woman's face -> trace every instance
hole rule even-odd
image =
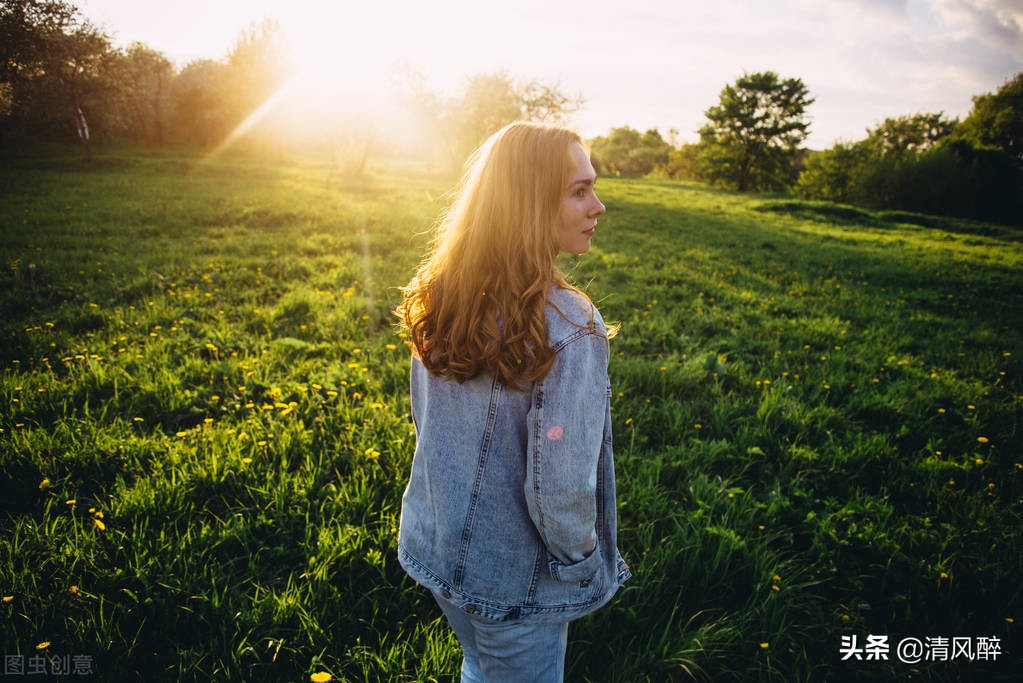
[[[605,206],[598,200],[595,190],[596,173],[584,148],[577,141],[570,144],[570,154],[572,168],[564,188],[559,217],[558,232],[560,251],[576,254],[582,254],[589,250],[591,240],[595,232],[598,217],[605,213]]]

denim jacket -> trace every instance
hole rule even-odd
[[[568,289],[550,289],[546,315],[548,340],[557,356],[549,375],[524,390],[511,388],[485,375],[461,383],[431,374],[416,357],[411,362],[411,398],[417,441],[410,478],[402,500],[398,560],[413,579],[471,613],[495,620],[514,619],[538,622],[571,621],[603,606],[631,574],[618,552],[615,482],[613,461],[606,329],[598,311],[588,301]]]

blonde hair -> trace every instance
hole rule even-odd
[[[403,291],[403,301],[396,311],[411,339],[414,351],[429,371],[461,382],[485,373],[508,385],[537,381],[547,375],[556,358],[546,339],[545,312],[548,288],[553,284],[572,289],[555,263],[559,250],[557,222],[565,186],[574,166],[569,151],[572,143],[584,143],[575,131],[543,124],[519,122],[506,126],[486,140],[470,157],[456,200],[441,219],[432,252]]]

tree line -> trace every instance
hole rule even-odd
[[[740,191],[787,191],[807,199],[853,204],[867,208],[920,212],[1022,224],[1023,220],[1023,73],[1017,75],[994,92],[974,97],[971,112],[960,122],[941,113],[921,113],[889,118],[867,131],[863,140],[837,143],[825,151],[808,151],[802,145],[810,129],[806,110],[813,101],[805,84],[798,78],[783,79],[771,71],[744,75],[721,90],[719,102],[705,111],[706,120],[697,143],[675,144],[676,131],[672,130],[667,141],[655,128],[642,133],[625,125],[591,141],[594,163],[601,172],[624,175],[641,175],[701,181]]]
[[[139,42],[119,50],[67,0],[0,0],[0,147],[32,141],[78,139],[89,158],[93,141],[124,140],[142,144],[187,144],[211,149],[245,132],[246,141],[279,148],[288,142],[328,150],[335,164],[350,172],[361,173],[369,156],[397,143],[396,128],[414,130],[420,148],[425,140],[455,167],[491,132],[516,119],[563,122],[582,106],[582,97],[567,95],[558,85],[519,80],[504,72],[468,76],[460,93],[447,98],[427,88],[425,75],[407,66],[393,71],[389,92],[407,115],[399,124],[351,99],[299,102],[301,126],[287,124],[287,106],[268,107],[294,78],[297,69],[285,31],[269,20],[244,30],[224,59],[197,59],[178,69],[162,54]],[[809,199],[848,203],[875,209],[893,209],[953,215],[1019,223],[1023,217],[1023,73],[993,92],[975,97],[970,114],[961,122],[933,112],[886,119],[857,142],[840,142],[824,151],[808,151],[803,145],[810,129],[806,111],[814,101],[802,80],[767,72],[745,74],[722,89],[718,102],[707,109],[697,143],[678,143],[678,131],[669,131],[667,139],[656,129],[641,132],[624,125],[592,140],[593,161],[600,173],[652,176],[701,181],[741,191],[785,191]]]

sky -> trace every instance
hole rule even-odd
[[[807,147],[820,150],[840,141],[856,141],[887,117],[936,112],[961,118],[970,111],[973,96],[994,91],[1023,69],[1023,0],[595,0],[78,0],[80,12],[123,47],[138,40],[165,54],[178,68],[197,58],[224,59],[243,31],[268,18],[280,21],[300,60],[316,67],[320,78],[349,82],[354,89],[386,82],[392,66],[404,63],[425,75],[428,89],[454,94],[469,75],[505,71],[515,78],[559,85],[565,93],[582,96],[584,104],[571,123],[589,138],[619,126],[677,132],[677,140],[696,142],[706,109],[717,103],[722,88],[744,74],[772,70],[783,78],[801,78],[815,101],[807,110],[811,125]]]

